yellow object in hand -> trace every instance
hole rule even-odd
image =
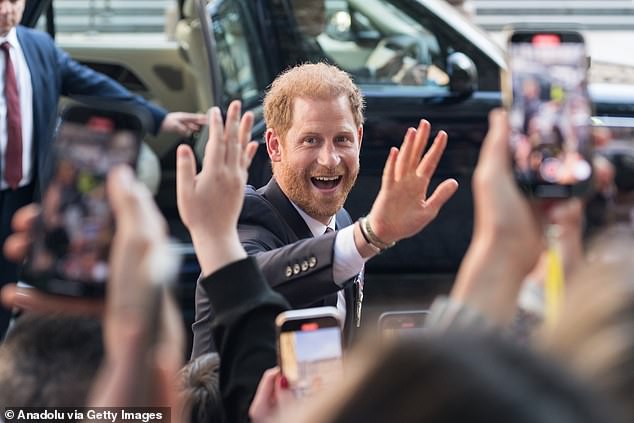
[[[560,228],[556,225],[549,225],[546,230],[547,246],[547,257],[545,281],[545,295],[546,311],[545,316],[547,325],[551,325],[555,323],[559,316],[564,294],[564,273],[563,264],[559,242]]]

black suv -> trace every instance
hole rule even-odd
[[[367,108],[359,178],[345,205],[355,219],[368,212],[379,188],[382,169],[390,147],[399,145],[408,126],[416,127],[421,116],[429,119],[434,130],[444,129],[449,135],[448,146],[431,186],[449,177],[457,179],[461,187],[432,224],[415,237],[404,241],[367,264],[367,297],[370,302],[389,306],[390,299],[398,299],[401,307],[413,306],[441,290],[448,289],[470,240],[473,214],[471,179],[482,141],[487,130],[487,115],[491,109],[500,105],[500,71],[505,68],[504,52],[483,33],[443,0],[327,0],[323,1],[283,0],[217,0],[207,7],[213,35],[211,42],[211,67],[222,90],[216,93],[218,103],[226,106],[231,99],[238,98],[261,119],[261,100],[267,86],[279,72],[297,63],[319,60],[335,64],[351,73],[364,93]],[[593,85],[591,89],[596,116],[634,116],[634,87]],[[266,149],[261,147],[251,169],[249,182],[256,187],[264,185],[271,176]],[[256,125],[260,140],[264,125]]]

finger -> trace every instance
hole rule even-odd
[[[19,263],[23,261],[31,245],[31,237],[27,233],[21,232],[23,233],[15,233],[10,235],[5,242],[3,247],[3,251],[6,258],[14,262]]]
[[[399,150],[395,147],[391,147],[386,163],[384,167],[382,178],[382,187],[387,188],[395,179],[396,166],[396,162],[399,152]]]
[[[129,231],[137,237],[137,241],[143,241],[147,239],[155,239],[164,228],[165,223],[147,187],[136,179],[132,170],[127,166],[121,165],[113,169],[108,176],[107,187],[109,200],[118,226],[114,238],[119,239],[121,234],[127,235]]]
[[[4,306],[8,308],[19,308],[28,312],[45,313],[60,313],[72,315],[87,315],[98,316],[102,314],[104,309],[104,304],[102,300],[81,298],[76,298],[53,295],[43,293],[34,288],[22,288],[18,287],[14,284],[9,284],[3,288],[0,295]]]
[[[11,310],[15,307],[15,296],[17,288],[17,284],[11,283],[6,285],[0,289],[0,302],[4,308]]]
[[[413,147],[413,153],[410,158],[409,156],[408,169],[416,169],[419,164],[420,160],[422,156],[428,140],[430,133],[431,128],[430,124],[426,119],[422,119],[419,124],[414,140]]]
[[[173,132],[174,132],[181,136],[187,136],[191,135],[190,131],[187,125],[184,123],[180,121],[174,121],[173,124]]]
[[[200,113],[185,113],[185,120],[189,123],[194,124],[199,126],[201,125],[205,125],[207,122],[207,118],[206,114]]]
[[[242,149],[239,138],[240,127],[241,105],[239,101],[233,100],[229,106],[226,119],[224,137],[223,139],[226,145],[226,163],[231,164],[237,164],[239,157],[239,153]]]
[[[114,213],[117,224],[121,224],[129,214],[134,203],[134,199],[130,190],[135,183],[133,171],[127,165],[119,165],[112,170],[108,175],[107,180],[107,186],[108,198]]]
[[[274,368],[266,370],[263,374],[257,388],[251,405],[249,411],[249,415],[252,419],[257,421],[259,418],[266,417],[270,408],[271,399],[273,399],[275,383],[277,376],[280,372],[278,367],[274,367]]]
[[[224,142],[224,128],[219,107],[214,107],[210,109],[209,124],[209,136],[205,151],[205,155],[203,159],[203,171],[210,171],[216,164],[225,162],[226,146]]]
[[[207,123],[207,118],[206,114],[202,113],[197,113],[196,116],[196,122],[202,125],[206,125]]]
[[[408,158],[412,149],[416,134],[416,129],[412,128],[408,128],[404,137],[403,142],[400,147],[399,152],[395,165],[395,178],[400,179],[405,172],[408,162]]]
[[[250,112],[246,112],[242,118],[240,124],[239,134],[240,144],[244,149],[251,139],[251,136],[254,119],[254,115]]]
[[[187,211],[191,204],[194,193],[196,172],[196,165],[193,153],[190,146],[182,144],[178,147],[177,152],[176,175],[176,183],[177,207],[182,220],[187,224]]]
[[[189,121],[185,121],[184,124],[190,132],[198,132],[200,129],[202,125],[197,122]]]
[[[250,166],[259,146],[259,143],[255,141],[252,141],[246,145],[245,151],[243,155],[243,164],[242,164],[244,169],[248,169]]]
[[[458,182],[454,179],[447,179],[440,184],[434,191],[427,201],[427,205],[433,210],[437,213],[450,198],[454,195],[458,188]]]
[[[480,161],[484,162],[491,162],[487,165],[506,173],[511,168],[510,161],[509,144],[508,146],[509,136],[509,130],[507,116],[506,112],[501,109],[493,109],[489,115],[489,129],[481,148],[478,166],[480,166]]]
[[[274,396],[275,404],[279,407],[285,408],[294,401],[295,397],[291,389],[289,389],[288,380],[282,375],[276,378],[274,390]]]
[[[11,225],[14,231],[17,232],[29,231],[34,223],[36,218],[40,214],[41,210],[40,206],[34,203],[32,203],[21,208],[16,211],[12,219]]]
[[[425,178],[428,183],[431,179],[444,152],[447,142],[447,134],[443,131],[439,131],[431,147],[418,165],[415,173],[419,176]]]
[[[406,133],[397,158],[395,165],[395,180],[400,180],[407,171],[407,167],[413,150],[413,146],[416,134],[416,130],[413,128],[408,128]]]

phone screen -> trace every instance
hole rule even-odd
[[[419,311],[411,311],[389,312],[383,313],[379,318],[379,328],[381,337],[385,339],[404,338],[415,338],[420,336],[425,333],[424,323],[429,312],[421,310]]]
[[[512,97],[509,114],[511,129],[511,150],[516,178],[521,186],[533,195],[546,198],[562,198],[574,195],[583,195],[590,187],[592,173],[591,160],[592,145],[591,134],[591,108],[587,90],[587,62],[585,45],[580,35],[574,32],[517,32],[512,35],[509,50]]]
[[[342,372],[342,339],[339,321],[332,317],[320,317],[285,321],[281,328],[279,338],[279,345],[280,365],[283,373],[296,396],[301,397],[313,394],[326,386],[331,385],[340,379]]]
[[[83,122],[63,121],[58,130],[53,152],[55,167],[47,188],[42,198],[42,212],[34,227],[32,249],[24,269],[25,279],[37,287],[53,293],[77,296],[96,296],[103,295],[108,274],[108,262],[111,241],[114,234],[114,220],[107,198],[105,181],[108,171],[120,163],[135,166],[140,144],[138,131],[116,127],[115,120],[107,115],[103,116],[92,115]]]

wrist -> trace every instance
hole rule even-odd
[[[389,248],[393,247],[395,245],[395,241],[385,240],[378,235],[368,216],[363,217],[359,218],[358,223],[363,237],[366,242],[375,249],[376,249],[378,253],[382,252]]]
[[[394,243],[400,239],[394,239],[393,235],[390,233],[389,228],[380,220],[382,219],[377,219],[375,215],[371,212],[365,216],[373,234],[383,243],[388,245]]]
[[[355,245],[359,254],[363,259],[367,259],[371,257],[375,256],[381,253],[381,250],[367,242],[362,233],[360,224],[357,220],[354,225],[353,237]]]
[[[207,276],[230,263],[245,258],[247,255],[236,233],[224,236],[213,235],[194,236],[192,233],[192,242],[203,276]]]
[[[451,294],[452,299],[468,305],[488,316],[491,320],[499,324],[504,325],[510,322],[515,313],[521,283],[528,272],[519,269],[516,257],[496,248],[492,248],[485,240],[472,242],[460,266]]]

